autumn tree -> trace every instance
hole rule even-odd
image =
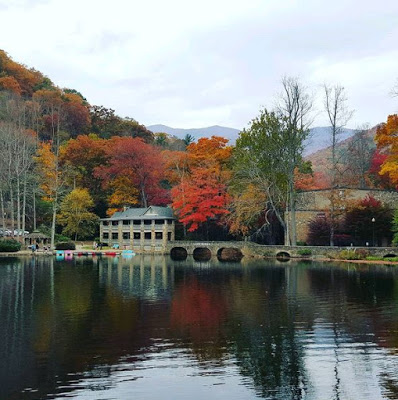
[[[94,213],[90,211],[93,207],[94,203],[87,189],[80,188],[76,188],[69,193],[63,200],[60,206],[60,212],[58,216],[58,222],[64,226],[63,233],[67,235],[74,236],[74,240],[78,240],[78,237],[85,238],[93,235],[98,223],[98,218]]]
[[[162,187],[162,181],[164,177],[164,161],[160,150],[154,146],[144,142],[141,138],[115,137],[107,142],[106,151],[106,155],[108,159],[107,164],[95,168],[94,175],[101,179],[104,188],[108,189],[112,188],[114,193],[117,189],[117,183],[125,186],[126,181],[119,178],[126,177],[132,182],[131,190],[138,191],[138,203],[143,207],[148,207],[149,204],[156,205],[163,205],[168,203],[169,199],[167,190]],[[130,196],[134,194],[131,191]]]
[[[398,113],[393,115],[389,115],[386,123],[382,123],[377,129],[375,140],[376,140],[378,150],[382,152],[387,155],[387,156],[381,167],[380,175],[387,175],[391,181],[394,185],[398,185]]]
[[[65,182],[67,178],[65,171],[61,167],[59,157],[52,149],[51,142],[41,143],[37,152],[36,161],[38,174],[40,178],[40,187],[43,195],[43,199],[51,204],[52,210],[51,235],[51,248],[54,249],[55,239],[56,218],[61,197],[65,188]]]
[[[268,224],[266,204],[266,194],[261,190],[259,186],[249,182],[247,185],[242,185],[239,189],[235,186],[233,186],[231,200],[229,206],[229,215],[227,216],[230,232],[235,235],[249,236],[255,233],[260,233]],[[260,223],[261,216],[264,216],[264,224]]]
[[[210,138],[202,138],[196,143],[192,143],[187,147],[189,171],[186,177],[177,185],[172,189],[173,207],[179,217],[179,220],[186,226],[190,232],[196,231],[201,226],[208,227],[210,222],[220,222],[220,217],[228,213],[227,206],[229,199],[226,188],[227,182],[230,176],[228,164],[231,154],[231,147],[227,145],[228,140],[221,137],[213,136]]]
[[[393,189],[397,187],[391,181],[389,175],[385,174],[381,175],[380,172],[382,167],[389,155],[382,153],[377,147],[373,154],[368,172],[368,176],[371,181],[375,187],[385,189]]]
[[[348,209],[345,218],[345,227],[346,233],[352,235],[356,244],[363,246],[367,242],[374,246],[375,245],[380,245],[380,239],[385,238],[391,240],[392,221],[393,217],[391,209],[387,206],[382,204],[381,201],[377,200],[373,197],[368,195],[367,197],[351,205]]]
[[[92,126],[92,132],[97,134],[100,138],[110,138],[113,136],[120,136],[136,138],[140,138],[149,143],[153,142],[154,138],[153,133],[146,128],[145,126],[140,124],[132,118],[121,118],[115,114],[115,110],[107,108],[103,106],[94,106],[96,105],[90,107],[90,114]]]
[[[64,128],[69,134],[73,138],[83,134],[88,133],[91,127],[91,122],[89,108],[88,104],[80,94],[74,93],[70,90],[64,91],[62,96],[64,109],[65,119]]]
[[[69,182],[70,186],[76,187],[87,188],[94,201],[96,213],[105,217],[106,201],[107,194],[101,186],[102,180],[94,173],[96,168],[106,164],[109,157],[107,150],[107,141],[94,134],[88,135],[80,135],[75,139],[71,139],[62,146],[60,150],[60,162],[68,169],[71,182]]]

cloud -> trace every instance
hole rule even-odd
[[[383,5],[364,0],[359,7],[356,0],[339,0],[329,4],[315,0],[282,2],[278,1],[248,0],[242,2],[226,0],[191,2],[177,0],[144,2],[115,0],[110,3],[103,0],[36,1],[18,0],[11,3],[0,0],[2,19],[0,30],[3,48],[16,60],[38,69],[47,75],[58,85],[74,88],[82,92],[91,103],[114,108],[122,116],[130,116],[145,124],[168,123],[178,127],[198,127],[218,124],[242,128],[257,114],[260,106],[272,107],[283,75],[299,76],[312,90],[317,91],[323,82],[340,83],[346,87],[352,107],[357,110],[353,124],[364,122],[377,123],[398,108],[396,100],[388,96],[398,74],[398,59],[395,49],[398,36],[398,28],[394,17],[398,12],[398,3],[392,0]],[[318,113],[317,123],[323,124],[322,113]],[[316,102],[320,109],[323,103],[319,97]]]

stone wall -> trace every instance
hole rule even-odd
[[[296,208],[297,240],[300,241],[305,242],[308,234],[308,226],[309,222],[317,217],[326,216],[330,208],[330,203],[331,189],[325,189],[323,190],[318,190],[302,192],[298,194]],[[344,207],[351,202],[359,201],[369,195],[380,201],[384,204],[395,210],[398,209],[398,192],[374,189],[358,189],[343,188],[339,189],[336,189],[336,195],[339,200],[338,203],[344,213]]]
[[[368,247],[364,248],[358,247],[340,247],[306,246],[297,246],[293,247],[261,245],[251,242],[242,241],[238,242],[231,241],[229,242],[205,242],[183,241],[169,241],[164,252],[169,255],[174,248],[185,249],[187,256],[193,256],[196,249],[209,249],[212,258],[217,258],[221,253],[227,249],[239,249],[244,257],[274,257],[281,253],[286,253],[291,257],[301,257],[302,250],[311,250],[312,256],[320,256],[331,255],[339,252],[344,249],[356,250],[365,249],[371,255],[383,257],[389,254],[393,254],[398,255],[398,248],[388,247]]]

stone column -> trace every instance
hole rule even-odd
[[[118,222],[118,240],[119,248],[122,249],[123,247],[123,222],[124,221],[120,220]]]
[[[144,246],[144,220],[141,220],[140,231],[141,232],[140,237],[140,247],[143,252]]]
[[[133,220],[130,220],[130,246],[132,250],[134,246],[134,229]]]
[[[165,250],[167,245],[168,237],[168,220],[165,219],[164,222],[162,232],[163,237],[162,244],[163,250]]]
[[[151,220],[151,246],[153,250],[155,247],[155,220]]]

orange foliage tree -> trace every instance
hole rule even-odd
[[[155,205],[163,205],[168,203],[169,199],[167,190],[161,186],[164,178],[164,161],[160,150],[154,146],[144,142],[141,138],[121,137],[114,137],[107,141],[106,150],[106,154],[108,158],[107,164],[95,168],[94,175],[101,179],[104,188],[109,189],[113,192],[110,198],[113,208],[120,208],[124,205],[134,204],[134,197],[141,206],[146,207],[150,204]],[[118,199],[122,200],[124,204],[119,204]],[[129,204],[124,203],[129,199]],[[125,201],[122,197],[126,196]]]
[[[377,148],[385,154],[388,155],[384,161],[381,166],[380,173],[382,175],[388,175],[390,179],[393,184],[398,185],[398,114],[388,115],[387,122],[380,125],[377,130],[375,139],[377,144]]]
[[[188,176],[172,189],[173,207],[178,215],[180,220],[184,225],[189,227],[188,231],[192,232],[198,229],[200,225],[210,221],[220,222],[220,217],[228,213],[227,206],[229,199],[227,192],[227,183],[231,174],[228,166],[228,162],[231,156],[231,147],[227,145],[228,140],[221,137],[213,136],[210,138],[202,138],[196,143],[190,144],[187,148],[189,171]]]
[[[94,173],[95,168],[106,163],[108,159],[106,151],[106,140],[98,138],[94,133],[89,135],[80,135],[75,139],[71,139],[62,146],[60,150],[60,160],[63,165],[67,167],[73,180],[73,185],[88,189],[90,194],[94,200],[96,212],[103,215],[105,214],[104,194],[101,185],[101,179],[97,177]]]

